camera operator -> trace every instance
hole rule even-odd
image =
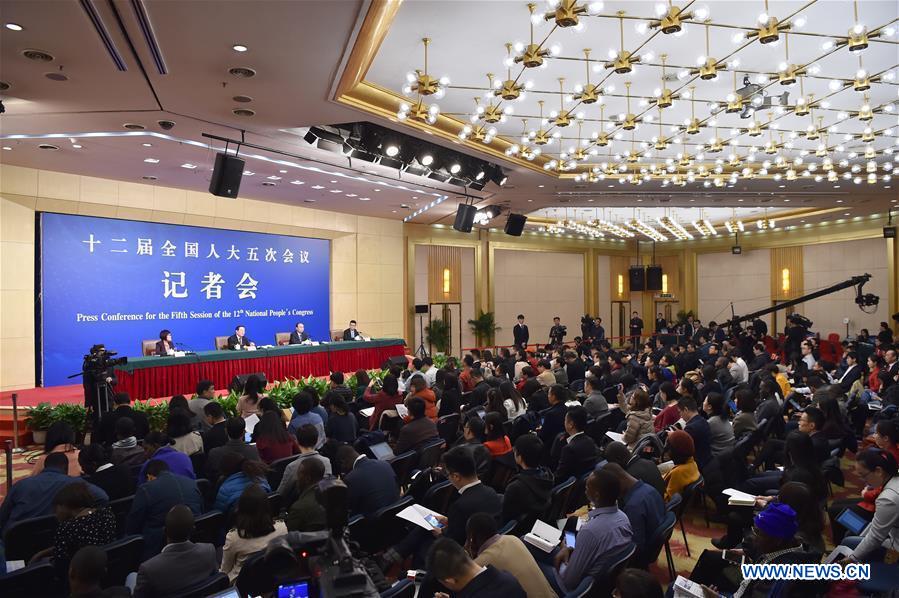
[[[549,333],[550,344],[556,347],[563,345],[564,338],[567,334],[567,327],[560,324],[560,319],[558,316],[553,318],[553,325]]]
[[[114,393],[113,388],[118,381],[113,368],[119,363],[124,363],[124,359],[111,359],[117,353],[107,351],[104,344],[97,344],[90,348],[89,354],[85,355],[82,367],[84,395],[84,404],[90,413],[95,430],[99,422],[101,415],[109,411],[111,399]]]

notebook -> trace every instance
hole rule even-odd
[[[754,506],[756,501],[756,496],[731,488],[729,488],[722,491],[722,493],[728,496],[728,506]]]
[[[523,540],[549,554],[559,543],[562,536],[562,531],[538,519],[534,524],[531,531],[523,536]]]

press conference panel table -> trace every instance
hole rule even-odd
[[[171,356],[130,357],[128,363],[115,367],[118,380],[117,391],[126,392],[134,399],[166,397],[181,394],[189,396],[194,393],[197,382],[201,380],[211,380],[217,389],[226,389],[235,375],[263,372],[269,381],[311,376],[327,376],[331,371],[353,372],[359,369],[378,369],[389,357],[403,355],[405,342],[401,339],[374,339],[370,341],[336,342],[316,346],[292,345],[258,349],[254,351],[209,351],[177,357]]]

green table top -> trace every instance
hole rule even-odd
[[[241,350],[237,351],[227,350],[204,351],[178,357],[172,356],[144,356],[129,358],[127,364],[120,365],[115,367],[116,371],[132,372],[136,370],[201,362],[208,362],[273,357],[296,354],[374,348],[397,345],[404,345],[405,341],[401,339],[373,339],[369,341],[340,341],[320,344],[316,346],[308,345],[295,345],[275,346],[267,348],[258,348],[254,351]]]

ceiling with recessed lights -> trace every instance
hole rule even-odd
[[[556,8],[574,8],[579,26],[560,27],[547,2],[538,3],[532,20],[526,2],[404,1],[363,78],[392,94],[391,119],[334,102],[335,89],[371,4],[359,1],[234,1],[215,4],[143,0],[97,3],[3,0],[2,15],[0,95],[7,112],[0,117],[3,163],[198,190],[206,190],[215,154],[224,144],[203,137],[203,132],[250,142],[275,151],[241,149],[247,161],[241,196],[359,214],[449,224],[463,189],[317,150],[302,141],[308,127],[367,119],[480,158],[489,145],[500,153],[486,154],[509,174],[508,184],[470,193],[476,204],[531,214],[532,227],[545,226],[561,210],[606,208],[609,221],[626,220],[638,208],[647,222],[667,217],[693,232],[694,210],[718,227],[744,209],[758,211],[743,219],[749,224],[767,211],[803,215],[811,223],[838,208],[859,215],[882,212],[896,199],[891,170],[897,137],[897,3],[887,0],[860,1],[857,20],[851,2],[749,1],[665,4],[662,11],[649,2],[561,3]],[[425,67],[423,38],[428,38],[427,80],[406,74]],[[430,128],[456,126],[449,140]],[[678,26],[672,6],[682,8],[678,32],[662,33]],[[867,35],[867,48],[850,52],[849,41],[858,46]],[[519,100],[502,100],[494,91],[511,97],[519,85]],[[539,56],[545,67],[523,68]],[[761,44],[758,30],[777,40]],[[763,104],[749,114],[755,96]],[[794,85],[780,85],[795,75]]]

